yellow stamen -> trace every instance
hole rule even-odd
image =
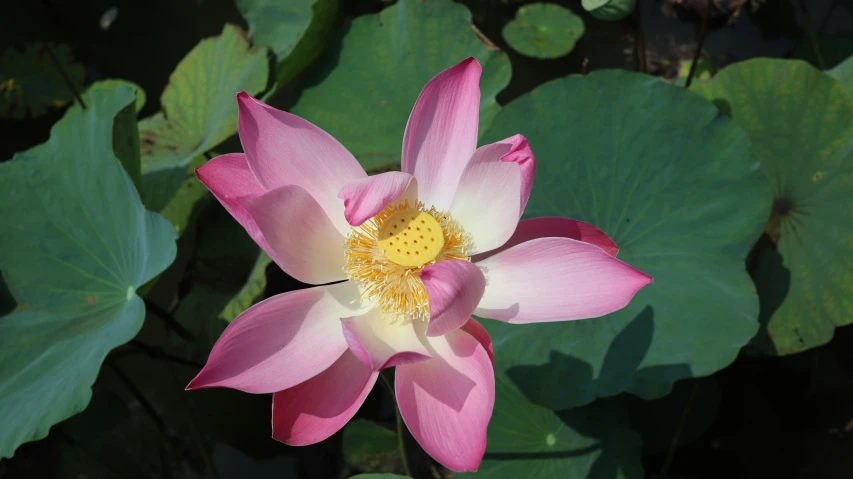
[[[378,232],[378,246],[387,259],[401,266],[410,267],[420,266],[432,261],[440,254],[444,246],[444,239],[442,227],[434,217],[422,211],[412,208],[399,211],[388,217],[383,223]]]
[[[427,209],[420,202],[413,208],[406,201],[390,206],[360,226],[352,229],[346,240],[345,264],[343,269],[347,276],[361,288],[363,296],[376,301],[384,313],[395,318],[406,319],[410,318],[429,319],[428,295],[418,273],[426,267],[442,260],[469,260],[466,250],[468,240],[464,231],[448,214],[437,211],[433,208]]]

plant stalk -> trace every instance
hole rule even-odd
[[[143,299],[147,311],[149,311],[153,313],[164,321],[167,327],[174,331],[181,338],[186,341],[194,341],[194,336],[167,311],[148,299]]]
[[[659,479],[666,479],[668,471],[674,458],[675,452],[678,447],[678,442],[685,426],[690,413],[691,408],[698,390],[698,381],[694,381],[690,395],[685,405],[681,419],[675,432],[669,449],[659,475]]]
[[[698,62],[701,57],[704,41],[707,34],[707,27],[713,0],[707,0],[704,12],[703,13],[702,21],[697,34],[697,43],[689,73],[685,83],[685,88],[689,88],[693,79],[697,68]]]
[[[396,399],[394,388],[391,383],[386,374],[380,373],[381,380],[388,390],[394,403],[394,408],[395,410],[398,447],[402,462],[404,472],[408,477],[413,477],[408,461],[405,444],[405,436],[406,430]]]

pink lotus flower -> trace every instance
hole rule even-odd
[[[597,317],[622,308],[652,278],[615,258],[617,248],[608,236],[591,225],[563,218],[542,218],[519,221],[531,191],[535,167],[534,155],[521,134],[477,149],[480,65],[472,57],[434,77],[422,91],[411,113],[403,139],[402,170],[368,177],[353,156],[329,134],[301,118],[272,108],[244,93],[238,93],[240,137],[246,154],[228,154],[214,158],[197,170],[198,177],[280,268],[300,281],[323,286],[280,294],[250,307],[229,325],[215,345],[204,368],[187,388],[228,387],[251,393],[273,393],[273,438],[289,445],[305,445],[322,441],[343,427],[355,414],[384,368],[395,367],[396,397],[402,418],[416,440],[437,461],[455,471],[476,471],[485,452],[487,427],[494,403],[494,378],[491,339],[472,314],[516,324]]]

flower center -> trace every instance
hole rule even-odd
[[[385,220],[379,230],[378,239],[378,246],[387,259],[399,265],[407,267],[420,266],[433,260],[440,254],[445,244],[442,227],[433,216],[414,208],[410,208],[405,210],[396,212]]]
[[[362,296],[376,303],[387,316],[404,320],[429,318],[428,294],[418,274],[427,266],[443,260],[469,260],[466,249],[468,244],[467,236],[460,226],[447,214],[431,208],[426,209],[422,202],[413,207],[404,201],[394,205],[390,205],[378,214],[361,225],[353,228],[346,239],[345,262],[343,269],[349,278],[360,287]]]

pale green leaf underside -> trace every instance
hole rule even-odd
[[[0,166],[0,176],[8,187],[0,191],[0,213],[4,234],[0,236],[0,266],[7,284],[23,310],[0,319],[0,424],[4,424],[0,445],[0,457],[9,457],[21,443],[42,438],[54,424],[84,409],[91,395],[90,387],[108,350],[132,338],[143,323],[144,307],[134,290],[167,267],[175,256],[174,229],[161,216],[144,210],[137,192],[112,150],[114,116],[137,99],[134,88],[120,84],[111,89],[95,87],[86,97],[88,110],[73,107],[53,128],[48,142],[21,153]]]

